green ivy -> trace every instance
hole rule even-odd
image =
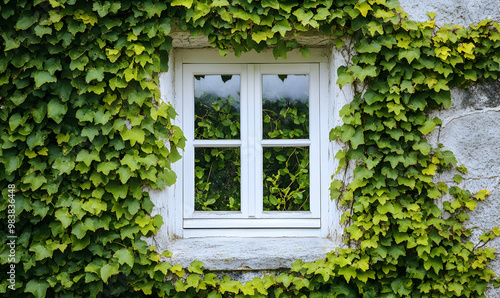
[[[484,234],[478,246],[466,240],[472,233],[461,224],[468,218],[467,212],[489,193],[485,190],[473,194],[460,188],[433,181],[433,176],[444,168],[457,166],[452,152],[431,147],[425,138],[441,120],[428,118],[426,112],[451,105],[450,88],[466,86],[483,79],[498,79],[500,58],[500,24],[487,20],[467,28],[450,26],[436,27],[433,19],[422,23],[410,21],[395,0],[307,0],[303,1],[251,0],[96,1],[62,0],[4,1],[0,6],[1,53],[0,58],[0,186],[2,198],[9,198],[9,185],[15,185],[16,287],[13,291],[5,278],[0,282],[0,292],[10,296],[31,295],[38,297],[138,296],[215,297],[312,297],[333,296],[400,297],[471,297],[482,296],[488,284],[494,282],[494,272],[486,266],[495,257],[494,250],[483,245],[500,234],[498,227]],[[339,86],[351,84],[356,92],[355,99],[341,110],[343,125],[331,130],[330,139],[346,142],[347,148],[337,154],[341,165],[354,164],[354,180],[346,185],[339,181],[332,181],[331,196],[345,206],[346,240],[352,248],[340,249],[313,263],[294,262],[292,272],[255,279],[245,284],[203,271],[201,263],[196,261],[187,268],[162,262],[154,247],[150,247],[140,238],[155,234],[163,221],[160,216],[151,216],[153,205],[146,190],[172,185],[177,177],[169,165],[179,159],[185,141],[181,130],[171,123],[176,114],[171,106],[159,101],[158,72],[166,71],[171,41],[169,34],[173,25],[196,36],[202,32],[223,55],[271,48],[276,58],[285,58],[288,51],[297,49],[307,58],[309,47],[298,44],[294,37],[305,31],[316,30],[332,37],[339,48],[349,36],[354,42],[351,64],[338,68]],[[0,245],[1,271],[8,272],[9,247],[5,242]],[[8,199],[0,202],[0,221],[7,222]],[[435,201],[446,193],[454,197],[439,209]],[[0,236],[6,240],[8,230],[1,229]]]

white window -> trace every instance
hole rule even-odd
[[[286,60],[276,61],[271,54],[254,53],[240,57],[220,57],[216,51],[204,50],[179,50],[174,56],[175,62],[170,65],[176,70],[162,80],[162,94],[169,85],[176,91],[171,100],[179,114],[176,122],[183,130],[187,140],[182,160],[173,166],[179,178],[174,189],[169,193],[168,214],[169,237],[182,238],[220,236],[249,237],[326,237],[332,234],[332,203],[329,198],[328,186],[331,179],[331,165],[328,160],[328,134],[331,124],[328,110],[331,106],[329,94],[329,61],[324,51],[312,51],[312,58],[307,59],[293,55]]]
[[[280,235],[317,235],[321,225],[319,116],[319,96],[319,63],[291,64],[196,64],[182,64],[183,129],[187,139],[184,157],[183,186],[183,225],[185,237],[229,234],[228,229],[253,229],[253,232],[235,232],[239,234],[269,234],[274,229],[287,229],[279,231]]]

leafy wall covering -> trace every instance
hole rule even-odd
[[[468,217],[467,212],[488,194],[486,190],[473,194],[457,187],[433,182],[433,175],[444,168],[457,166],[453,153],[430,147],[425,137],[440,120],[426,117],[426,111],[450,105],[450,87],[463,87],[478,80],[498,78],[500,57],[500,25],[487,20],[467,29],[453,26],[436,27],[433,20],[422,23],[410,22],[394,0],[286,0],[234,0],[112,1],[55,0],[15,1],[4,0],[0,6],[1,53],[0,58],[0,221],[15,220],[10,229],[0,230],[1,239],[16,235],[15,262],[9,261],[10,246],[2,241],[0,248],[2,275],[15,265],[15,285],[2,277],[0,292],[12,297],[29,294],[38,297],[152,296],[201,297],[268,297],[401,297],[480,297],[495,275],[486,265],[494,258],[494,249],[465,241],[472,232],[461,225]],[[334,180],[331,189],[332,199],[338,199],[345,206],[346,240],[353,248],[338,250],[313,263],[295,262],[291,273],[257,278],[245,284],[203,271],[201,263],[196,261],[188,268],[160,262],[160,255],[140,238],[152,235],[162,225],[162,217],[150,215],[153,206],[146,190],[172,185],[177,177],[169,168],[171,163],[179,159],[184,140],[182,132],[170,122],[177,115],[172,107],[159,101],[157,72],[165,71],[171,45],[170,30],[173,25],[196,36],[201,33],[223,54],[262,50],[271,47],[275,56],[285,58],[288,51],[298,49],[307,58],[310,49],[295,42],[293,34],[315,29],[332,37],[339,48],[344,36],[351,36],[355,42],[351,64],[338,69],[340,85],[352,84],[356,91],[355,99],[341,110],[343,125],[332,130],[330,139],[345,142],[347,149],[336,154],[342,164],[355,163],[354,180],[347,185]],[[454,199],[443,203],[445,217],[435,202],[444,193],[450,193]],[[480,237],[485,243],[500,234],[498,228]]]

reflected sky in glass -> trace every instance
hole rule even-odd
[[[307,101],[309,96],[309,81],[307,75],[263,75],[263,93],[262,95],[263,99],[267,99],[274,100],[282,98],[288,98],[294,100]]]
[[[205,93],[210,94],[214,94],[219,97],[226,98],[229,96],[233,97],[235,100],[239,102],[240,96],[240,75],[200,75],[202,76],[195,75],[195,93],[194,95],[196,98],[201,96]]]
[[[279,74],[277,75],[262,75],[262,82],[263,86],[262,93],[262,105],[263,139],[307,139],[309,136],[308,132],[309,124],[309,75],[293,75]]]
[[[196,75],[194,80],[195,106],[195,139],[239,139],[240,117],[239,113],[240,109],[239,99],[240,75]]]

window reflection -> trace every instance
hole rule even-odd
[[[307,139],[309,136],[309,75],[262,75],[262,103],[263,139]]]
[[[194,85],[195,107],[195,139],[240,139],[240,75],[195,75]]]
[[[240,148],[207,148],[195,148],[195,211],[239,211],[241,203],[240,196],[240,183],[241,179],[240,170]]]
[[[263,186],[264,184],[263,195],[264,211],[306,211],[310,210],[309,201],[309,147],[273,147],[271,148],[263,148],[264,159],[263,166]]]

